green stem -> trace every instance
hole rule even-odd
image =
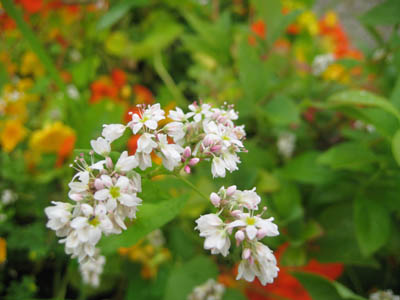
[[[181,180],[188,186],[191,188],[198,194],[207,201],[209,201],[209,197],[208,197],[199,190],[195,185],[185,178],[183,176],[179,175],[176,174],[175,176]]]
[[[175,98],[177,104],[185,106],[188,102],[174,81],[170,74],[169,74],[162,61],[162,56],[161,52],[159,52],[155,54],[154,59],[154,67],[157,73]]]

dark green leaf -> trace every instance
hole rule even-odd
[[[397,163],[400,165],[400,130],[398,130],[394,136],[392,140],[392,149],[393,155]]]
[[[291,99],[284,96],[277,96],[267,103],[264,109],[267,116],[269,120],[277,125],[289,125],[293,123],[298,123],[300,119],[299,118],[299,110],[295,102]]]
[[[377,25],[395,25],[400,23],[400,2],[396,0],[388,0],[384,2],[377,5],[368,11],[360,17],[361,22],[365,24],[374,26]]]

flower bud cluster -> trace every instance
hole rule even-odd
[[[199,286],[195,287],[191,294],[188,296],[187,300],[221,300],[225,292],[225,286],[217,282],[213,279],[209,279],[208,281],[203,284]]]
[[[394,294],[392,290],[387,290],[385,291],[378,291],[371,294],[369,298],[371,300],[400,300],[400,296]]]
[[[273,222],[273,218],[264,219],[261,215],[265,212],[266,206],[261,213],[256,215],[261,200],[254,189],[241,191],[236,189],[236,186],[231,186],[226,189],[223,186],[218,193],[212,193],[210,196],[210,202],[220,211],[216,214],[212,213],[204,215],[196,220],[197,225],[195,229],[200,230],[200,236],[205,238],[204,248],[211,251],[212,254],[221,254],[227,257],[231,244],[231,235],[235,239],[236,245],[242,249],[242,261],[240,261],[237,279],[243,278],[248,281],[253,281],[256,276],[264,286],[266,283],[272,283],[279,270],[276,264],[276,259],[271,250],[259,241],[265,237],[270,237],[279,235],[278,228]]]

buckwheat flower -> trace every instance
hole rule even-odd
[[[176,107],[175,110],[170,110],[169,113],[168,117],[173,120],[175,121],[182,122],[187,122],[191,116],[192,117],[195,113],[193,112],[185,113],[178,107]]]
[[[53,202],[51,203],[55,206],[50,206],[45,208],[45,213],[48,219],[46,226],[51,229],[55,231],[57,236],[62,237],[66,236],[69,231],[69,223],[72,217],[73,205],[68,203],[60,202]]]
[[[70,189],[68,195],[71,200],[78,201],[82,200],[82,199],[88,195],[89,191],[89,184],[90,176],[88,171],[81,171],[76,174],[68,185]],[[75,181],[76,178],[80,179],[78,180],[80,181]]]
[[[188,296],[187,300],[221,300],[223,296],[225,291],[225,286],[217,282],[213,279],[209,279],[208,281],[203,284],[199,286],[195,287],[191,294]]]
[[[226,226],[222,220],[215,214],[208,214],[202,216],[196,220],[197,226],[194,228],[200,231],[200,236],[205,238],[204,247],[207,250],[211,250],[212,254],[217,254],[221,253],[223,256],[227,256],[229,252],[230,245],[230,241]]]
[[[176,143],[182,140],[186,134],[186,130],[184,124],[180,122],[171,122],[164,126],[163,130],[171,137],[173,138]]]
[[[199,106],[195,101],[194,103],[188,106],[189,110],[191,110],[194,114],[193,118],[195,122],[199,122],[203,119],[205,118],[209,118],[212,114],[210,105],[204,103]]]
[[[236,154],[236,153],[228,151],[224,151],[226,152],[223,152],[222,157],[225,164],[226,169],[232,172],[238,169],[237,164],[240,163],[240,159]]]
[[[385,291],[378,291],[371,294],[369,298],[371,300],[400,300],[400,296],[394,294],[392,290],[387,290]]]
[[[150,154],[139,152],[138,151],[135,155],[137,159],[139,166],[140,169],[143,170],[144,170],[152,166],[152,162]]]
[[[103,267],[105,263],[105,257],[100,255],[98,250],[94,256],[83,263],[82,264],[81,263],[79,268],[83,278],[84,282],[94,287],[98,287],[100,282],[100,276],[103,271]]]
[[[137,145],[137,152],[141,152],[143,153],[150,154],[153,150],[155,148],[158,146],[156,142],[153,139],[155,138],[154,134],[148,133],[143,133],[138,140]]]
[[[316,76],[318,76],[322,74],[335,60],[335,57],[330,53],[327,54],[317,55],[314,59],[312,63],[312,74]]]
[[[175,167],[179,165],[181,161],[181,154],[183,153],[184,149],[180,146],[176,144],[170,144],[168,143],[167,136],[163,134],[159,134],[157,135],[158,141],[158,145],[163,163],[163,164],[168,170],[172,171]]]
[[[219,157],[215,156],[212,161],[212,171],[213,177],[225,177],[226,173],[226,165],[224,161],[224,160]]]
[[[100,137],[96,139],[98,140],[91,140],[91,142],[90,143],[94,151],[100,155],[106,157],[111,151],[111,147],[109,141],[101,137]]]
[[[101,229],[97,226],[98,224],[96,219],[92,219],[89,217],[86,217],[81,216],[74,218],[71,222],[71,228],[75,229],[79,242],[84,243],[88,242],[89,244],[93,245],[93,246],[97,244],[101,237],[102,233]]]
[[[243,191],[237,190],[233,193],[232,197],[231,206],[232,204],[239,207],[240,208],[244,207],[250,210],[256,210],[258,209],[258,205],[261,201],[261,199],[257,193],[255,192],[255,188],[251,189],[253,190],[245,190]]]
[[[5,189],[2,194],[1,199],[2,204],[7,205],[14,203],[17,199],[17,195],[11,190],[9,189]]]
[[[277,143],[278,150],[281,155],[286,158],[290,158],[293,154],[294,150],[295,150],[296,136],[295,134],[288,132],[286,132],[279,135]]]
[[[157,103],[144,109],[140,109],[138,114],[132,114],[132,121],[131,121],[126,125],[131,128],[133,133],[136,134],[145,126],[147,128],[151,130],[153,130],[157,129],[158,125],[158,121],[159,121],[165,118],[164,116],[165,112],[160,108],[160,104]]]
[[[113,181],[110,176],[106,175],[102,175],[101,179],[104,185],[103,189],[97,191],[94,195],[94,199],[106,202],[106,207],[108,211],[112,211],[116,209],[117,205],[117,201],[126,206],[130,207],[139,205],[141,201],[136,195],[130,192],[130,182],[128,178],[124,176],[119,177],[114,185]]]
[[[276,259],[272,252],[268,247],[263,244],[259,242],[255,242],[252,247],[248,256],[248,259],[243,259],[239,265],[238,271],[237,280],[242,278],[249,282],[253,281],[257,276],[262,285],[266,285],[268,283],[272,283],[277,276],[279,269],[276,265]]]
[[[119,138],[124,134],[126,128],[127,127],[121,124],[110,124],[108,125],[103,125],[103,128],[102,135],[107,141],[111,143],[115,140]]]
[[[260,239],[266,236],[275,236],[279,235],[278,227],[271,221],[275,220],[272,217],[268,219],[263,219],[258,216],[253,216],[248,213],[242,213],[238,215],[239,219],[229,223],[228,228],[243,227],[244,231],[245,231],[247,236],[250,240],[254,240],[256,237]]]
[[[130,156],[129,156],[127,151],[124,151],[120,156],[116,164],[115,169],[118,172],[128,172],[137,167],[139,163],[138,163],[137,159],[134,155]]]

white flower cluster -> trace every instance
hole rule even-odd
[[[5,189],[2,193],[0,199],[0,223],[5,222],[7,219],[7,206],[9,206],[14,203],[17,199],[18,197],[16,193],[9,189]]]
[[[236,153],[245,150],[241,141],[245,136],[243,126],[235,126],[233,122],[238,116],[231,106],[226,109],[216,109],[206,104],[199,106],[195,103],[189,106],[190,112],[185,114],[179,107],[168,115],[173,121],[159,129],[159,121],[165,118],[165,113],[157,103],[151,106],[139,106],[138,113],[132,114],[132,119],[127,125],[117,124],[104,125],[101,137],[91,141],[91,160],[88,164],[83,154],[74,161],[77,172],[69,184],[69,197],[74,203],[53,202],[53,206],[47,207],[45,212],[49,220],[47,226],[56,232],[57,236],[61,237],[60,243],[64,243],[66,253],[79,260],[82,275],[85,281],[95,286],[99,284],[99,279],[105,260],[96,246],[103,235],[118,234],[126,229],[125,220],[136,218],[136,212],[142,200],[136,196],[141,190],[141,176],[134,169],[139,168],[143,171],[152,167],[151,153],[156,153],[162,160],[163,165],[168,171],[183,170],[190,174],[192,167],[202,159],[212,159],[212,172],[214,176],[225,176],[225,169],[231,171],[236,170],[239,159]],[[130,156],[125,150],[115,162],[110,157],[112,143],[124,135],[128,127],[135,134],[139,134],[136,153]],[[94,162],[94,152],[103,157],[100,161]]]
[[[217,282],[213,279],[209,279],[207,282],[199,286],[195,287],[191,294],[187,297],[187,300],[221,300],[223,296],[225,291],[225,286]]]
[[[378,291],[371,294],[369,298],[371,300],[400,300],[400,296],[394,294],[392,290],[387,290],[385,291]]]
[[[221,210],[216,214],[211,213],[202,216],[196,220],[197,225],[195,229],[200,230],[200,236],[205,238],[204,248],[211,251],[212,254],[221,254],[227,257],[231,245],[230,236],[234,235],[236,241],[236,245],[242,247],[242,261],[240,262],[237,279],[243,278],[248,281],[253,281],[256,276],[264,286],[266,283],[272,283],[279,270],[276,264],[276,259],[271,250],[259,241],[268,235],[270,237],[279,235],[278,228],[273,222],[273,218],[263,219],[261,214],[255,215],[261,200],[255,191],[255,189],[242,191],[236,189],[236,186],[231,186],[226,189],[223,186],[218,193],[211,193],[210,198],[213,205]],[[263,212],[267,209],[264,207]]]

